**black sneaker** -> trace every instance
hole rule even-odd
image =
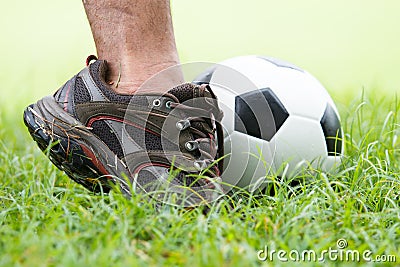
[[[24,115],[24,121],[32,137],[55,165],[75,181],[94,192],[102,191],[107,192],[115,185],[119,186],[122,192],[128,196],[132,195],[131,188],[145,192],[161,201],[191,206],[208,203],[222,195],[222,189],[218,182],[222,161],[214,161],[223,155],[223,138],[220,123],[222,113],[217,104],[215,95],[207,85],[200,86],[188,83],[176,86],[163,95],[149,94],[122,95],[114,92],[105,81],[107,66],[106,61],[96,60],[63,85],[53,96],[47,96],[26,108]]]

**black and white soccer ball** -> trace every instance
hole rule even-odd
[[[261,56],[243,56],[229,59],[213,66],[197,76],[193,82],[199,84],[208,83],[218,97],[220,106],[224,112],[222,123],[224,130],[225,157],[222,178],[224,183],[253,190],[262,186],[269,175],[287,176],[294,175],[303,168],[311,166],[326,171],[330,171],[341,162],[343,150],[343,134],[337,109],[331,97],[318,80],[309,73],[289,63],[273,58]]]

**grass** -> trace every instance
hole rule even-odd
[[[314,250],[318,255],[324,250],[337,249],[337,240],[346,239],[348,245],[346,249],[361,252],[370,250],[372,259],[378,255],[395,256],[399,265],[400,257],[400,209],[399,205],[400,179],[400,119],[400,100],[386,96],[377,97],[373,92],[339,105],[346,138],[346,154],[343,164],[335,175],[306,169],[298,178],[308,181],[292,188],[287,181],[276,181],[277,193],[273,196],[265,195],[253,196],[243,191],[232,195],[215,205],[206,216],[200,209],[184,210],[167,206],[158,209],[138,196],[128,200],[115,191],[107,195],[94,195],[71,181],[51,164],[31,140],[20,122],[22,106],[8,107],[0,113],[0,266],[232,266],[283,265],[275,253],[274,260],[259,261],[256,253],[265,248],[285,251],[289,253],[293,250]],[[325,265],[349,265],[368,264],[364,261],[359,262],[333,261],[326,257]],[[317,262],[299,261],[298,265],[322,265]],[[391,266],[397,263],[384,263]]]

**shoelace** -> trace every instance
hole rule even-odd
[[[211,94],[213,101],[209,102],[205,97],[204,105],[200,108],[186,105],[186,104],[171,102],[169,106],[173,109],[178,109],[182,111],[182,114],[196,114],[196,116],[188,116],[177,122],[176,126],[179,131],[189,130],[195,138],[194,140],[185,142],[185,149],[190,152],[199,151],[200,155],[194,163],[194,167],[200,171],[202,171],[210,167],[209,172],[213,177],[219,176],[223,166],[223,161],[219,160],[217,165],[213,165],[216,156],[221,157],[223,154],[223,133],[222,128],[219,122],[222,118],[223,114],[216,104],[216,96],[208,85],[202,85],[202,89],[207,90]],[[217,144],[215,141],[215,133],[217,137]],[[203,127],[204,123],[208,126]]]

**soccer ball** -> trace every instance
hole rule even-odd
[[[221,123],[224,129],[224,144],[225,148],[224,169],[222,175],[223,182],[233,186],[237,186],[251,190],[259,189],[266,185],[266,177],[270,175],[285,176],[294,175],[306,167],[316,168],[324,171],[330,171],[341,162],[343,150],[343,136],[338,111],[329,94],[316,78],[307,72],[289,63],[274,58],[261,56],[244,56],[229,59],[213,66],[196,77],[193,82],[199,84],[208,83],[219,99],[219,104],[224,112],[224,117]]]

